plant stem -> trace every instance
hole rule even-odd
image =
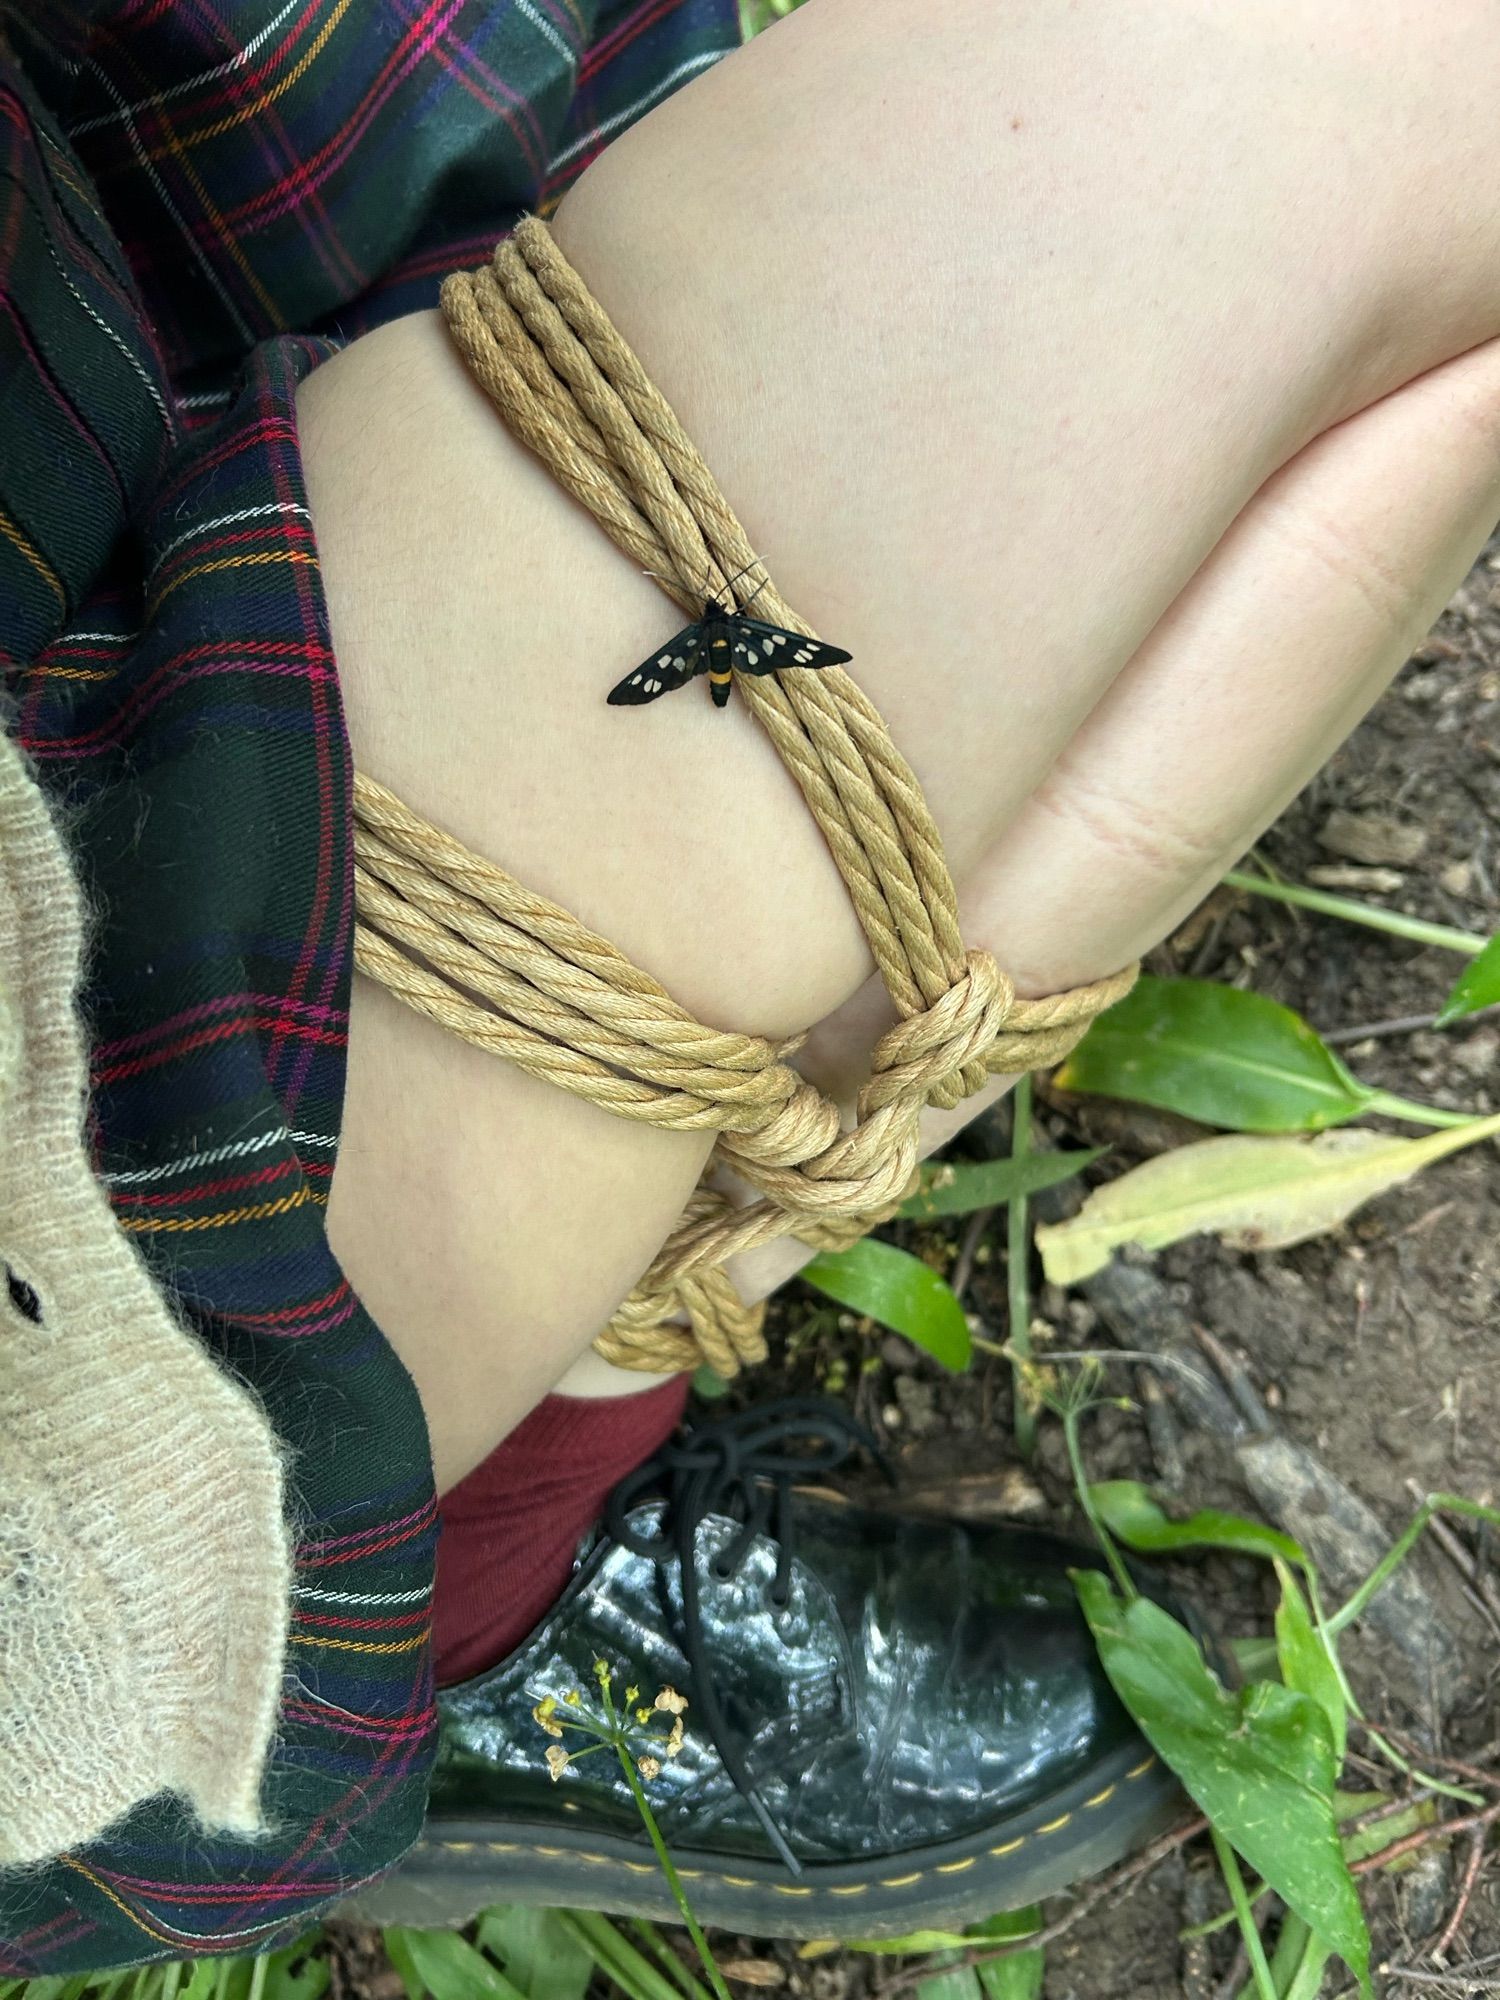
[[[708,2000],[704,1990],[653,1924],[643,1919],[630,1919],[630,1926],[651,1953],[682,1988],[689,2000]]]
[[[1140,1594],[1132,1581],[1114,1542],[1097,1511],[1083,1463],[1078,1432],[1078,1410],[1066,1408],[1060,1411],[1070,1463],[1079,1500],[1105,1556],[1115,1580],[1127,1604],[1133,1602]]]
[[[1210,1835],[1240,1926],[1254,1975],[1256,1992],[1264,2000],[1277,2000],[1276,1989],[1235,1853],[1217,1828],[1210,1825]]]
[[[254,1961],[247,2000],[262,2000],[270,1959],[265,1955],[258,1955]]]
[[[1327,1630],[1336,1633],[1358,1618],[1408,1553],[1429,1521],[1438,1511],[1450,1511],[1500,1527],[1500,1511],[1458,1495],[1439,1493],[1428,1497],[1407,1529],[1364,1583],[1328,1621]]]
[[[1007,1284],[1009,1341],[1017,1355],[1029,1360],[1031,1356],[1028,1256],[1028,1199],[1023,1191],[1012,1198],[1007,1211]],[[1032,1076],[1026,1072],[1019,1078],[1013,1093],[1012,1160],[1022,1159],[1029,1153],[1031,1138]],[[1034,1455],[1036,1440],[1036,1414],[1024,1396],[1024,1371],[1013,1367],[1015,1441],[1022,1458],[1028,1460]]]
[[[732,2000],[691,1908],[675,1867],[640,1783],[633,1762],[623,1744],[617,1743],[616,1748],[620,1763],[672,1894],[695,1945],[717,2000]]]
[[[1377,1113],[1409,1122],[1440,1128],[1456,1128],[1475,1121],[1476,1114],[1449,1110],[1420,1104],[1377,1089],[1372,1093],[1362,1108],[1362,1114]]]
[[[1417,942],[1476,957],[1488,944],[1488,938],[1291,883],[1277,882],[1232,870],[1222,878],[1227,885],[1280,902],[1295,905]]]

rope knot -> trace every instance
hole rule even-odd
[[[651,1267],[594,1344],[605,1358],[627,1367],[667,1373],[706,1361],[727,1378],[765,1355],[764,1307],[744,1305],[722,1265],[735,1253],[792,1233],[819,1248],[846,1248],[894,1212],[916,1187],[922,1109],[952,1109],[996,1073],[1022,1072],[1061,1060],[1098,1012],[1128,992],[1137,968],[1061,995],[1022,1001],[988,950],[964,948],[941,838],[918,782],[864,691],[837,665],[737,677],[743,704],[771,739],[828,843],[899,1019],[879,1040],[848,1132],[838,1107],[787,1061],[802,1037],[779,1043],[704,1027],[611,943],[415,814],[365,773],[355,771],[355,967],[446,1029],[618,1115],[667,1128],[718,1131],[713,1155],[758,1191],[747,1203],[701,1185]],[[656,576],[676,604],[698,617],[706,590],[792,632],[819,636],[779,594],[696,446],[613,324],[536,216],[525,216],[484,269],[449,274],[439,296],[453,341],[508,425],[638,567]]]

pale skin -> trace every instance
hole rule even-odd
[[[914,35],[910,0],[810,0],[802,10],[682,89],[615,140],[562,200],[551,228],[694,436],[786,599],[841,647],[924,785],[958,889],[963,932],[1036,994],[1103,975],[1160,941],[1347,736],[1431,624],[1500,516],[1500,159],[1492,140],[1500,22],[1488,0],[1285,0],[1243,8],[1149,0],[1130,8],[957,0]],[[633,711],[603,698],[683,617],[506,430],[431,311],[383,326],[313,372],[297,400],[353,760],[439,825],[613,939],[706,1022],[777,1035],[812,1029],[797,1066],[848,1106],[891,1011],[842,882],[797,789],[741,701],[717,712],[701,684]],[[344,1131],[326,1219],[346,1276],[413,1373],[428,1415],[440,1493],[473,1467],[547,1391],[608,1396],[649,1385],[589,1354],[590,1342],[661,1246],[705,1166],[713,1134],[661,1132],[616,1118],[473,1048],[355,976]],[[812,1253],[789,1238],[730,1263],[744,1297],[764,1298]],[[924,1151],[936,1149],[1006,1088],[998,1079],[952,1112],[924,1115]]]

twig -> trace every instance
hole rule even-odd
[[[1325,1045],[1336,1046],[1347,1045],[1370,1039],[1377,1039],[1433,1028],[1434,1013],[1430,1011],[1423,1014],[1395,1017],[1329,1031],[1319,1031]],[[1500,1016],[1500,1003],[1494,1003],[1460,1018],[1463,1026]],[[1447,1032],[1459,1027],[1461,1022],[1455,1022]]]
[[[1136,1880],[1208,1827],[1207,1817],[1197,1813],[1090,1886],[1061,1917],[1040,1930],[1005,1945],[988,1949],[977,1947],[962,1954],[948,1969],[982,1964],[1043,1948],[1065,1934],[1098,1904]],[[890,1989],[890,2000],[914,1991],[923,1979],[931,1976],[930,1968],[919,1968]]]
[[[985,1230],[998,1211],[998,1203],[975,1211],[968,1223],[950,1278],[950,1286],[956,1297],[962,1299],[970,1279],[975,1255]]]
[[[1241,1414],[1255,1431],[1265,1433],[1273,1428],[1265,1407],[1246,1370],[1208,1328],[1195,1321],[1191,1324],[1193,1334],[1214,1365]]]
[[[1470,1853],[1454,1910],[1439,1940],[1431,1949],[1429,1955],[1435,1963],[1442,1964],[1448,1951],[1456,1940],[1469,1906],[1479,1874],[1486,1846],[1485,1829],[1479,1828],[1471,1838]]]
[[[1462,1832],[1486,1830],[1500,1819],[1500,1800],[1482,1811],[1443,1821],[1438,1821],[1398,1840],[1375,1854],[1349,1865],[1351,1874],[1358,1875],[1372,1872],[1388,1865],[1405,1854]]]
[[[1466,1996],[1488,1995],[1500,1993],[1500,1978],[1471,1978],[1466,1970],[1434,1972],[1387,1962],[1379,1969],[1386,1976],[1421,1984],[1428,1984],[1448,1987],[1450,1993],[1456,1991]]]
[[[1431,1764],[1437,1764],[1450,1771],[1492,1791],[1500,1789],[1500,1772],[1429,1749],[1405,1732],[1391,1725],[1382,1725],[1381,1733],[1395,1742],[1398,1747],[1409,1755]],[[1359,1726],[1368,1727],[1361,1719]]]

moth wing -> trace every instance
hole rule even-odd
[[[848,651],[757,619],[738,615],[734,620],[733,664],[742,671],[754,674],[764,674],[784,668],[820,668],[850,661],[852,656]]]
[[[610,705],[637,705],[647,703],[679,687],[704,669],[701,625],[696,624],[683,629],[671,640],[659,648],[609,693],[607,700]]]

